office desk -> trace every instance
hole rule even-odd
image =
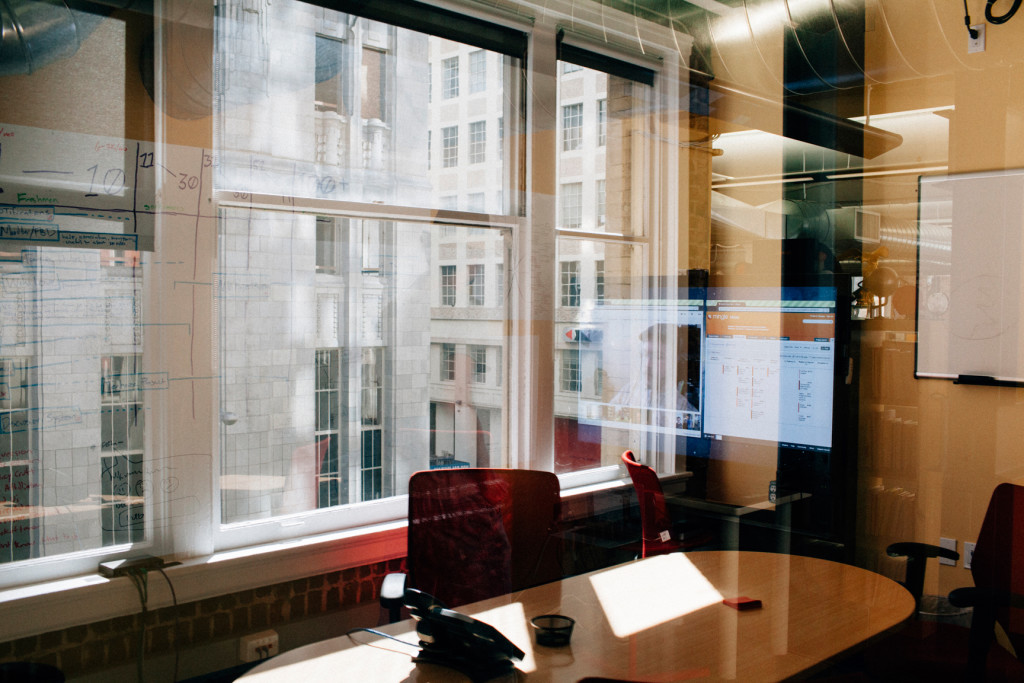
[[[905,588],[884,577],[855,567],[812,558],[741,551],[715,551],[667,555],[629,563],[462,607],[461,611],[491,623],[527,653],[519,671],[497,680],[574,682],[588,675],[643,681],[713,680],[776,681],[809,672],[908,619],[915,603]],[[346,636],[304,646],[265,662],[240,679],[248,683],[340,681],[397,682],[463,682],[469,679],[449,669],[412,663],[415,649],[365,633],[356,633],[359,646]],[[570,647],[547,648],[534,645],[527,620],[544,613],[562,613],[577,620]],[[746,596],[763,600],[762,609],[738,611],[720,603],[723,598]],[[415,643],[413,622],[407,620],[381,629]]]

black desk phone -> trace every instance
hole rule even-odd
[[[409,588],[404,592],[404,601],[416,623],[421,649],[414,661],[436,664],[455,669],[463,673],[476,683],[480,683],[512,671],[514,667],[514,661],[521,661],[525,654],[496,629],[490,625],[446,607],[435,598],[427,593]]]

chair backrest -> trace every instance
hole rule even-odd
[[[1006,483],[997,486],[992,495],[980,530],[972,560],[971,571],[976,586],[1024,596],[1024,487]],[[1018,654],[1024,652],[1024,609],[1006,608],[997,613],[996,617]]]
[[[625,464],[629,473],[637,495],[641,519],[642,535],[642,558],[675,551],[680,549],[680,544],[672,532],[672,522],[668,512],[661,484],[655,471],[651,468],[638,462],[630,449],[622,454],[622,460]]]
[[[558,479],[553,473],[529,470],[481,468],[461,468],[424,471],[414,473],[409,482],[408,586],[427,592],[451,607],[503,594],[560,578],[559,545],[553,532],[560,510],[560,491]]]

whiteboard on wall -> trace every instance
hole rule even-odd
[[[918,334],[916,376],[958,379],[972,383],[1024,382],[1024,359],[1021,352],[1020,323],[1022,316],[1022,260],[1024,233],[1024,169],[940,176],[922,176],[919,183],[918,242]]]

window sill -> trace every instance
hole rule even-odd
[[[402,520],[358,529],[220,552],[188,560],[165,570],[180,604],[363,565],[404,557],[406,552],[406,522]],[[0,623],[0,642],[134,614],[140,611],[138,594],[128,578],[106,579],[98,573],[0,591],[0,608],[6,616]],[[149,573],[148,609],[172,606],[172,596],[166,581],[154,571]]]

